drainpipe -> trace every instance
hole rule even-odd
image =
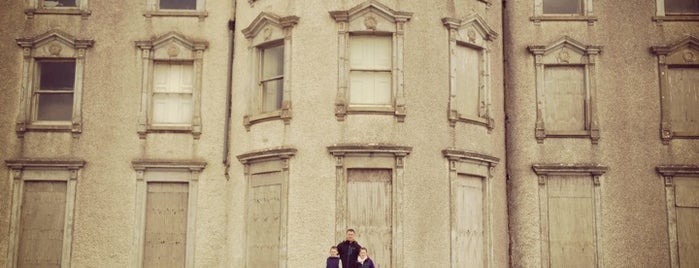
[[[230,164],[229,159],[230,125],[231,120],[232,98],[232,72],[233,66],[234,52],[235,20],[231,19],[228,23],[229,32],[230,38],[229,45],[228,62],[227,85],[225,108],[226,108],[225,124],[224,133],[223,156],[223,163],[225,167],[225,172],[224,174],[227,180],[230,180],[229,171]]]

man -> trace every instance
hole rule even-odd
[[[346,240],[342,242],[337,245],[343,268],[358,268],[357,261],[358,256],[360,252],[361,246],[356,242],[354,238],[355,234],[355,229],[347,229],[346,234]]]

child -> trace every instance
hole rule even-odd
[[[375,268],[374,264],[370,257],[367,254],[367,249],[363,247],[360,249],[360,253],[358,257],[358,267],[365,268]]]
[[[338,250],[336,246],[332,246],[330,249],[330,255],[327,259],[326,264],[326,268],[340,268],[340,258],[338,254]]]

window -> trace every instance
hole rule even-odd
[[[694,139],[699,138],[699,39],[689,36],[673,44],[666,46],[658,46],[652,47],[653,52],[658,55],[658,64],[660,76],[661,108],[661,139],[664,144],[669,144],[670,140],[678,138],[689,138]]]
[[[53,30],[35,37],[17,39],[18,45],[23,48],[24,55],[23,68],[24,78],[22,82],[23,95],[28,96],[20,99],[20,109],[15,129],[19,137],[23,136],[25,132],[34,130],[71,132],[75,138],[82,131],[81,106],[81,99],[83,87],[83,74],[86,50],[92,46],[94,41],[75,38],[63,32],[57,30]]]
[[[533,164],[534,171],[539,177],[540,226],[542,267],[564,267],[581,265],[583,267],[600,267],[601,263],[599,254],[600,250],[601,232],[600,177],[607,171],[607,167],[598,165],[578,164]]]
[[[209,43],[205,41],[193,41],[175,32],[171,32],[153,39],[145,41],[137,41],[136,45],[141,51],[142,95],[141,104],[138,134],[143,140],[148,133],[166,132],[181,133],[191,133],[196,140],[201,136],[201,113],[202,69],[203,53]]]
[[[205,8],[205,0],[146,0],[146,10],[143,15],[147,18],[150,18],[154,16],[165,16],[188,17],[198,17],[200,21],[207,17],[208,13]]]
[[[589,25],[593,25],[597,19],[594,15],[592,5],[594,0],[534,0],[534,15],[529,19],[537,25],[542,21],[587,21]]]
[[[192,120],[192,104],[193,82],[193,63],[167,62],[156,62],[155,67],[153,95],[153,125],[190,125]]]
[[[36,15],[48,14],[67,15],[80,15],[84,19],[91,15],[91,11],[87,9],[87,4],[88,0],[28,0],[28,6],[25,12],[27,18],[32,19]]]
[[[274,120],[282,120],[285,124],[289,124],[292,116],[291,103],[291,47],[292,27],[298,23],[298,17],[294,16],[281,17],[272,13],[262,12],[252,21],[248,27],[242,30],[249,43],[252,61],[250,70],[254,70],[250,80],[249,103],[243,123],[248,131],[253,124]]]
[[[456,149],[446,149],[441,152],[449,162],[450,201],[448,205],[450,209],[451,239],[451,267],[492,267],[494,263],[492,253],[491,214],[492,202],[490,194],[492,170],[499,163],[499,158]]]
[[[393,114],[399,122],[403,122],[405,117],[405,96],[403,82],[403,53],[404,25],[411,18],[412,13],[401,11],[395,11],[376,1],[367,1],[348,10],[336,11],[331,11],[330,14],[338,24],[339,43],[338,56],[339,79],[337,96],[335,106],[335,114],[338,121],[343,121],[347,113]]]
[[[537,119],[535,127],[535,137],[539,143],[543,143],[544,139],[549,137],[568,138],[590,138],[592,143],[596,144],[599,139],[599,126],[597,117],[596,100],[595,60],[600,51],[601,46],[584,45],[566,36],[561,39],[547,46],[529,46],[529,50],[534,56],[536,75],[537,105]]]
[[[35,92],[36,103],[35,120],[40,121],[71,121],[73,112],[73,102],[75,79],[75,59],[68,60],[43,60],[37,61],[38,82],[38,86]]]
[[[336,240],[340,241],[344,239],[345,230],[349,228],[357,229],[357,239],[372,252],[372,258],[376,263],[377,267],[403,267],[403,245],[398,239],[403,229],[401,214],[396,204],[402,204],[403,184],[395,182],[403,180],[403,166],[404,158],[412,151],[411,147],[390,145],[356,144],[340,144],[328,147],[328,151],[336,158],[336,205],[339,215],[336,215]]]
[[[71,267],[71,251],[76,185],[80,177],[80,171],[84,165],[84,160],[49,160],[16,159],[5,161],[13,175],[12,199],[20,202],[12,202],[10,227],[8,267]]]
[[[477,13],[465,19],[443,18],[442,22],[449,31],[449,63],[450,67],[449,84],[450,93],[448,118],[451,126],[455,126],[457,122],[461,122],[486,126],[489,130],[493,128],[494,124],[491,114],[490,49],[491,42],[497,37],[497,33],[492,30]]]
[[[699,1],[693,0],[656,0],[656,15],[652,19],[659,23],[663,23],[663,21],[699,21]]]
[[[207,166],[205,162],[190,160],[153,160],[139,159],[131,162],[136,174],[136,225],[134,237],[137,237],[136,245],[132,250],[133,257],[131,267],[193,267],[194,263],[195,226],[196,218],[199,174]]]
[[[238,156],[239,161],[245,166],[245,174],[247,182],[246,247],[246,267],[286,267],[288,229],[287,224],[287,215],[289,168],[289,159],[296,153],[296,149],[284,147],[270,149],[246,153]]]
[[[350,77],[349,106],[390,106],[392,102],[392,36],[351,35],[350,40]]]
[[[699,230],[696,228],[699,224],[699,166],[693,165],[662,165],[655,168],[663,178],[665,187],[668,228],[668,238],[670,245],[670,259],[672,268],[686,267],[695,267],[699,266],[699,257],[696,253],[699,249]]]

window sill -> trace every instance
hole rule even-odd
[[[70,132],[72,129],[70,123],[58,123],[54,124],[42,123],[44,124],[38,123],[40,124],[32,124],[27,126],[26,129],[28,131],[38,131],[57,132]]]
[[[461,114],[457,114],[459,115],[449,118],[450,124],[453,128],[456,124],[456,122],[462,122],[464,123],[478,125],[487,127],[489,132],[493,129],[494,121],[490,118],[489,118],[465,116]]]
[[[251,126],[258,123],[282,119],[282,112],[281,110],[277,110],[275,111],[267,112],[259,114],[251,115],[246,115],[244,118],[244,125],[247,131],[250,131],[250,126]]]
[[[156,11],[147,11],[143,14],[146,18],[157,17],[197,17],[201,20],[209,16],[207,11],[185,10],[158,10]]]
[[[190,125],[151,125],[144,131],[138,131],[140,139],[145,139],[146,135],[150,133],[181,133],[186,134],[191,133],[197,140],[202,133],[193,130],[194,128]]]
[[[91,10],[83,10],[79,8],[43,8],[35,9],[25,9],[25,13],[30,20],[35,15],[80,15],[83,19],[87,19],[91,14]]]
[[[395,113],[395,108],[391,106],[352,106],[350,105],[347,110],[348,115],[349,114],[389,114],[391,115]]]
[[[598,18],[594,16],[572,15],[545,15],[541,16],[534,16],[530,17],[530,21],[534,22],[537,25],[539,25],[541,21],[587,21],[589,25],[594,25],[594,22],[598,20]]]
[[[655,16],[651,19],[659,24],[661,24],[665,21],[699,21],[699,14],[695,14],[697,15],[675,15],[659,16]]]

